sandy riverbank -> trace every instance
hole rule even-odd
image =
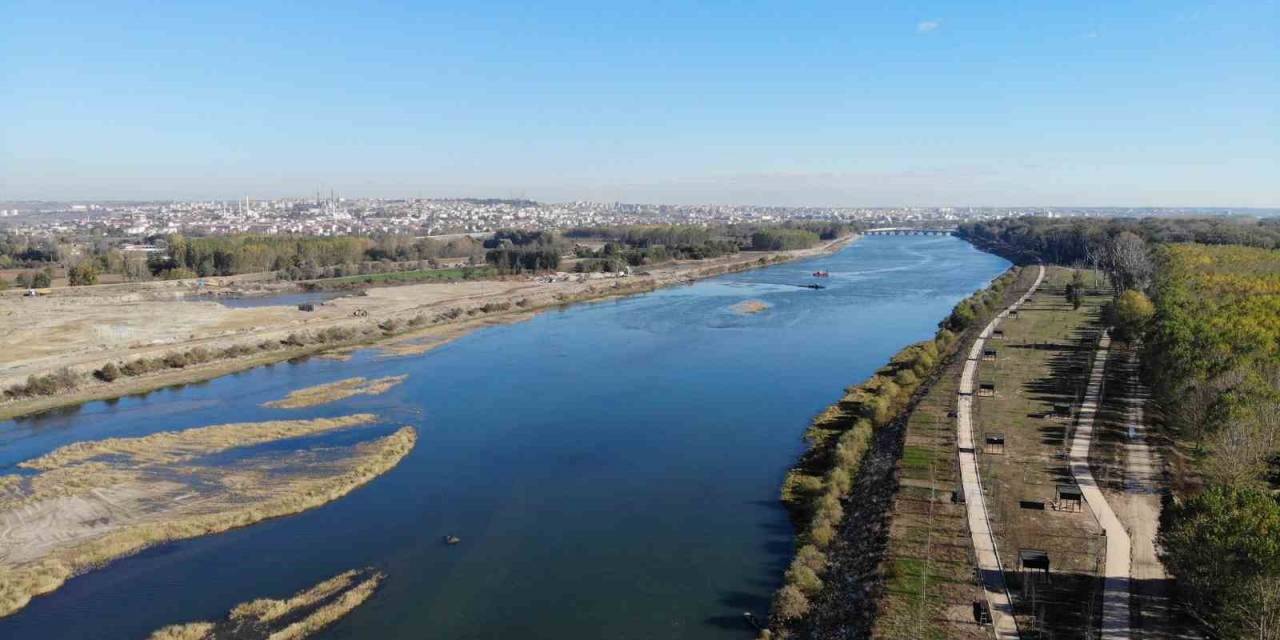
[[[423,284],[369,289],[366,294],[330,300],[307,313],[285,305],[230,309],[215,302],[155,299],[153,285],[166,292],[172,285],[156,283],[81,288],[71,293],[35,298],[0,296],[0,390],[28,379],[66,369],[83,378],[78,388],[57,395],[0,402],[0,419],[214,378],[265,364],[336,349],[370,345],[392,338],[404,353],[421,352],[483,326],[528,318],[530,313],[567,304],[646,292],[658,288],[787,261],[833,253],[857,238],[850,235],[811,249],[786,252],[745,252],[717,259],[669,263],[626,278],[564,276],[557,278],[511,277],[505,279]],[[197,348],[215,351],[238,345],[286,340],[291,334],[318,332],[331,329],[349,330],[354,337],[343,342],[285,348],[103,382],[91,378],[92,372],[109,362],[119,363]],[[413,321],[425,322],[426,326],[408,326]]]

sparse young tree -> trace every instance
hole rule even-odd
[[[39,289],[50,287],[52,282],[52,270],[47,268],[42,270],[34,272],[30,275],[30,287]]]
[[[1073,274],[1072,282],[1066,286],[1066,297],[1068,302],[1072,304],[1073,309],[1078,309],[1082,306],[1085,289],[1085,285],[1083,275],[1078,269]]]
[[[1221,427],[1208,438],[1210,455],[1206,457],[1204,468],[1206,477],[1217,483],[1232,486],[1247,486],[1264,487],[1271,462],[1280,449],[1280,402],[1256,400],[1235,409],[1223,423]]]

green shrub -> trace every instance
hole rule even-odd
[[[790,566],[786,573],[785,578],[787,584],[793,585],[809,597],[818,594],[824,586],[822,581],[814,571],[809,567],[802,563],[797,558]]]
[[[779,590],[773,605],[773,610],[778,617],[784,621],[797,619],[807,614],[811,606],[809,600],[801,590],[793,585],[786,585]]]
[[[95,377],[105,382],[112,382],[120,377],[121,373],[120,369],[113,363],[108,363],[94,372]]]
[[[795,561],[800,563],[809,568],[817,574],[821,574],[825,569],[828,562],[826,555],[812,545],[803,545],[797,552]]]
[[[820,549],[826,549],[836,537],[836,528],[823,519],[809,529],[808,536],[813,545]]]

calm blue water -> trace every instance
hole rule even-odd
[[[284,596],[348,568],[375,564],[389,575],[378,595],[319,637],[447,639],[751,639],[741,613],[764,614],[790,554],[790,525],[777,500],[780,479],[804,446],[800,437],[809,419],[904,345],[928,337],[953,304],[1003,271],[1009,264],[950,237],[866,237],[836,255],[703,281],[694,285],[543,314],[523,323],[482,330],[421,356],[388,359],[368,350],[347,363],[324,360],[270,366],[205,383],[0,425],[0,472],[12,472],[12,464],[73,441],[229,422],[374,411],[385,423],[321,443],[380,435],[406,423],[419,428],[419,445],[397,468],[340,501],[306,513],[215,536],[162,546],[75,579],[0,624],[0,638],[139,638],[164,624],[222,617],[234,604],[262,596]],[[379,376],[409,373],[407,383],[384,395],[302,410],[265,409],[258,405],[298,388],[353,376]],[[729,307],[752,298],[773,305],[760,315],[737,315]],[[831,271],[824,290],[798,289],[816,269]],[[439,542],[446,533],[463,538],[455,547]]]

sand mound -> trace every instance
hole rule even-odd
[[[736,313],[745,315],[759,313],[768,309],[772,306],[761,300],[754,299],[741,302],[732,306],[732,310]]]

